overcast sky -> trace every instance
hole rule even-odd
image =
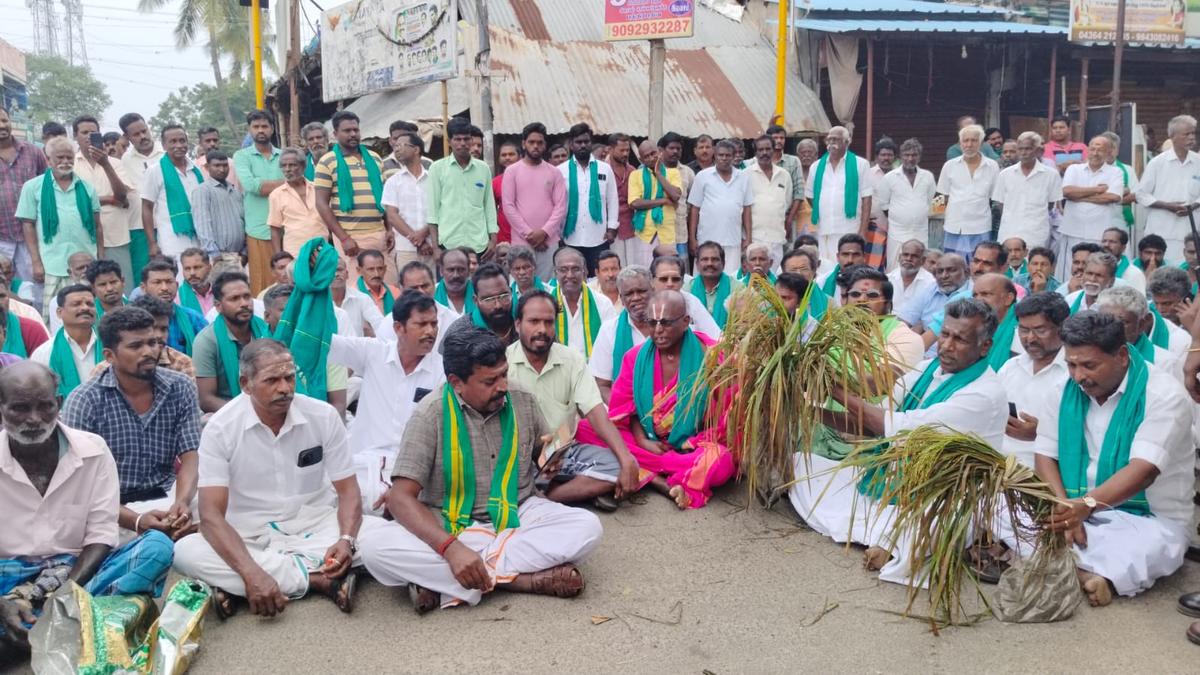
[[[117,130],[116,121],[123,113],[136,111],[148,118],[154,115],[167,95],[182,86],[214,82],[206,51],[200,46],[179,50],[175,48],[173,34],[178,1],[171,0],[167,6],[152,14],[137,12],[138,0],[83,0],[84,23],[88,60],[94,75],[106,85],[113,104],[102,115],[104,130]],[[0,0],[0,37],[28,53],[34,50],[34,34],[32,14],[23,0]],[[311,3],[305,2],[308,15],[315,24],[320,14]],[[65,24],[62,2],[55,0],[60,29]],[[305,35],[312,35],[302,15],[301,22]],[[332,1],[322,7],[340,4]],[[205,40],[202,36],[198,41],[202,46]]]

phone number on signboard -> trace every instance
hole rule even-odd
[[[683,18],[681,19],[670,19],[621,24],[613,24],[608,26],[609,37],[632,37],[687,34],[690,30],[692,18]]]

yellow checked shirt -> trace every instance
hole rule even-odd
[[[324,154],[314,167],[313,187],[331,190],[330,207],[333,211],[338,223],[347,233],[370,234],[384,229],[383,212],[377,208],[361,155],[353,154],[345,157],[354,188],[353,209],[348,213],[342,210],[337,185],[337,160],[335,154],[331,151]],[[382,184],[382,162],[377,154],[363,147],[363,151],[367,152],[380,168]]]
[[[659,236],[659,243],[666,244],[674,244],[676,240],[676,208],[668,203],[662,207],[663,218],[661,223],[655,223],[650,211],[646,212],[644,228],[637,234],[643,242],[649,243],[653,241],[655,236]],[[628,185],[628,202],[631,204],[644,198],[651,199],[657,192],[657,187],[652,177],[650,183],[650,190],[648,195],[644,195],[643,185],[644,175],[649,170],[644,167],[630,174]],[[669,183],[676,187],[683,188],[679,168],[666,168],[666,176]],[[686,193],[680,199],[686,201]]]

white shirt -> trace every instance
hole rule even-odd
[[[364,334],[363,326],[371,326],[377,337],[385,337],[392,333],[390,317],[384,317],[373,299],[360,291],[352,285],[348,284],[340,309],[345,313],[347,320],[346,330],[340,331],[345,335],[361,338]],[[439,312],[439,333],[441,332],[440,321],[441,316]]]
[[[992,200],[1002,203],[1003,207],[997,239],[1002,242],[1013,237],[1021,238],[1029,247],[1043,246],[1048,242],[1050,235],[1049,204],[1062,200],[1062,179],[1056,170],[1050,169],[1040,162],[1035,162],[1031,171],[1026,175],[1020,162],[998,173],[992,195]]]
[[[1118,203],[1106,204],[1093,204],[1068,199],[1065,204],[1063,215],[1059,223],[1059,233],[1070,236],[1099,242],[1105,229],[1111,226],[1113,219],[1120,217],[1120,207]],[[1110,165],[1104,165],[1097,171],[1093,171],[1087,163],[1068,166],[1063,175],[1062,187],[1093,187],[1106,184],[1108,194],[1121,196],[1123,189],[1123,180],[1120,170]]]
[[[1001,448],[1007,420],[1007,404],[1004,391],[998,376],[988,367],[984,373],[958,391],[947,400],[928,407],[907,412],[885,412],[885,437],[926,424],[941,424],[959,433],[975,433],[994,448]],[[906,393],[918,380],[928,365],[928,361],[920,364],[896,384],[892,399],[897,409],[903,400]],[[926,396],[931,395],[941,383],[951,376],[939,367],[926,391]]]
[[[745,172],[748,179],[753,200],[751,211],[752,229],[752,241],[758,243],[780,244],[786,241],[785,221],[788,209],[792,201],[792,181],[787,169],[772,165],[772,175],[768,177],[756,160]]]
[[[336,496],[331,483],[356,476],[348,448],[345,427],[337,411],[327,403],[298,394],[294,398],[278,436],[261,422],[248,395],[243,393],[234,398],[211,417],[204,427],[199,448],[199,487],[226,487],[230,491],[225,519],[245,538],[265,534],[271,522],[289,522],[300,530],[325,518],[336,509]],[[308,466],[299,466],[303,456]]]
[[[567,313],[567,331],[568,342],[567,346],[586,357],[586,342],[584,332],[583,291],[581,290],[580,296],[577,302],[575,312],[571,312],[565,297],[561,311]],[[601,324],[616,316],[611,302],[602,294],[592,292],[591,297],[595,302],[597,311]]]
[[[601,380],[614,381],[614,355],[615,335],[618,323],[621,319],[621,314],[603,323],[594,343],[592,355],[589,361],[589,370],[594,377]],[[631,330],[632,342],[631,347],[636,347],[645,342],[647,336],[641,334],[630,318],[628,322]],[[616,359],[619,360],[624,355],[617,355]]]
[[[429,174],[422,165],[420,175],[415,177],[409,172],[406,166],[401,165],[399,169],[388,178],[383,187],[381,201],[382,206],[396,208],[401,218],[414,232],[427,229],[425,189]],[[416,247],[405,237],[398,234],[395,238],[395,251],[416,252]]]
[[[1136,193],[1137,202],[1146,207],[1145,234],[1159,234],[1167,239],[1182,240],[1191,229],[1187,216],[1179,217],[1166,210],[1149,208],[1155,201],[1181,202],[1192,204],[1200,202],[1200,154],[1190,150],[1183,162],[1179,160],[1174,150],[1158,154],[1148,163],[1141,179],[1141,183]],[[1182,258],[1182,250],[1173,253]]]
[[[105,245],[114,247],[126,245],[130,240],[129,229],[130,209],[113,204],[101,204],[100,218]],[[103,167],[98,164],[94,165],[81,153],[77,153],[74,166],[76,174],[95,189],[98,198],[113,197],[115,192]],[[110,157],[109,162],[118,180],[127,186],[130,181],[125,175],[122,163]],[[140,200],[129,199],[127,194],[128,205],[140,208]]]
[[[1146,398],[1144,417],[1136,432],[1130,449],[1129,458],[1147,461],[1158,468],[1160,474],[1145,491],[1152,512],[1157,516],[1186,525],[1190,523],[1193,511],[1192,496],[1194,489],[1194,444],[1190,436],[1193,412],[1190,399],[1180,383],[1154,366],[1150,366],[1145,394]],[[1103,405],[1091,398],[1084,423],[1084,436],[1088,449],[1087,485],[1089,490],[1096,488],[1096,475],[1101,445],[1128,383],[1126,377]],[[1046,405],[1040,410],[1037,439],[1035,443],[1036,453],[1057,460],[1059,451],[1059,421],[1061,398],[1066,385],[1065,381],[1046,396]]]
[[[418,402],[418,395],[437,394],[446,380],[442,358],[436,351],[432,351],[421,360],[411,373],[406,373],[400,362],[393,331],[393,341],[375,338],[333,336],[329,350],[329,360],[349,368],[363,378],[359,398],[358,411],[349,429],[350,451],[355,454],[365,451],[379,450],[395,452],[399,447],[404,430]]]
[[[1146,293],[1146,278],[1144,272],[1136,266],[1131,263],[1127,267],[1124,273],[1118,278],[1125,283],[1143,293]]]
[[[687,306],[687,310],[692,322],[692,326],[695,331],[703,333],[715,340],[719,340],[722,332],[703,302],[689,292],[682,292]]]
[[[858,232],[861,215],[861,199],[872,196],[874,192],[870,164],[864,158],[855,156],[859,183],[859,204],[855,211],[855,218],[846,217],[844,200],[846,179],[845,174],[845,157],[835,166],[828,160],[822,178],[822,187],[819,208],[819,222],[815,224],[819,236],[827,236]],[[810,202],[814,200],[817,168],[821,162],[814,162],[809,168],[805,183],[805,193]]]
[[[942,168],[937,185],[937,192],[948,196],[944,229],[946,233],[969,235],[991,232],[992,216],[990,201],[994,185],[999,173],[999,165],[993,160],[982,155],[973,175],[966,164],[965,156],[960,156],[947,161]]]
[[[1191,338],[1190,333],[1186,330],[1168,320],[1164,319],[1168,332],[1168,350],[1177,356],[1185,355],[1187,351],[1191,346]]]
[[[81,346],[68,334],[64,333],[68,345],[71,351],[75,364],[80,382],[86,382],[97,363],[96,358],[96,351],[102,348],[99,343],[95,331],[93,330],[86,345]],[[50,367],[50,356],[55,341],[53,334],[51,339],[44,342],[30,354],[30,360],[41,364]]]
[[[1061,392],[1063,384],[1070,375],[1065,359],[1065,349],[1060,348],[1052,361],[1035,374],[1033,360],[1026,354],[1021,354],[1008,360],[997,373],[1006,393],[1008,402],[1014,403],[1019,413],[1027,413],[1036,417],[1051,403],[1056,403],[1060,400],[1048,401],[1050,394],[1055,391]],[[1016,456],[1018,460],[1030,468],[1034,468],[1035,443],[1014,438],[1005,434],[1002,449],[1006,455]],[[1039,427],[1043,422],[1039,417]]]
[[[700,209],[696,235],[698,243],[712,241],[727,247],[742,246],[742,212],[744,207],[753,205],[754,199],[748,176],[744,171],[733,168],[729,181],[721,177],[714,166],[697,173],[687,199],[689,204]]]
[[[573,156],[558,167],[570,191],[569,179],[570,165],[576,164],[576,183],[578,187],[578,200],[577,215],[574,232],[564,239],[567,245],[582,247],[593,247],[603,244],[606,230],[617,230],[619,225],[618,217],[619,203],[616,180],[610,165],[592,158],[587,166],[579,166],[577,161]],[[588,207],[591,191],[590,168],[593,163],[598,167],[597,178],[601,196],[601,222],[592,221]]]
[[[129,222],[129,229],[136,231],[143,229],[141,218],[141,199],[139,191],[143,179],[149,167],[153,164],[157,164],[164,153],[157,140],[150,155],[142,155],[131,146],[120,160],[129,188],[127,195],[127,199],[130,206],[128,210]]]
[[[171,224],[164,185],[162,168],[160,162],[151,162],[139,186],[139,190],[142,200],[154,203],[154,221],[157,244],[163,255],[176,258],[187,248],[199,246],[198,241],[195,237],[182,236],[175,233]],[[197,181],[195,166],[189,158],[185,171],[181,172],[173,166],[189,198],[202,181]],[[138,214],[140,218],[141,212],[139,202]]]
[[[918,168],[915,179],[911,183],[901,167],[896,167],[881,178],[874,188],[873,205],[877,203],[880,209],[887,212],[889,232],[898,231],[906,235],[921,233],[916,238],[927,244],[928,226],[931,204],[936,192],[936,182],[931,171]],[[894,244],[901,245],[905,242],[892,240]]]
[[[921,296],[924,291],[931,286],[936,285],[936,281],[932,274],[923,267],[918,267],[918,271],[915,277],[907,288],[905,288],[900,266],[887,274],[888,278],[893,286],[893,313],[899,316],[908,304]]]

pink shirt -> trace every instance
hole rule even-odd
[[[22,467],[12,456],[6,431],[0,431],[0,511],[4,519],[4,526],[0,528],[0,559],[19,557],[44,557],[61,554],[78,555],[86,545],[101,544],[116,547],[118,543],[119,484],[116,464],[104,440],[95,434],[68,428],[60,423],[59,430],[66,438],[70,448],[60,459],[45,495],[39,494]]]
[[[521,159],[505,169],[501,187],[503,212],[511,228],[511,240],[514,245],[528,245],[525,237],[535,229],[541,229],[547,233],[549,246],[554,249],[559,241],[567,207],[566,183],[560,171],[554,166],[545,161],[532,166]]]

